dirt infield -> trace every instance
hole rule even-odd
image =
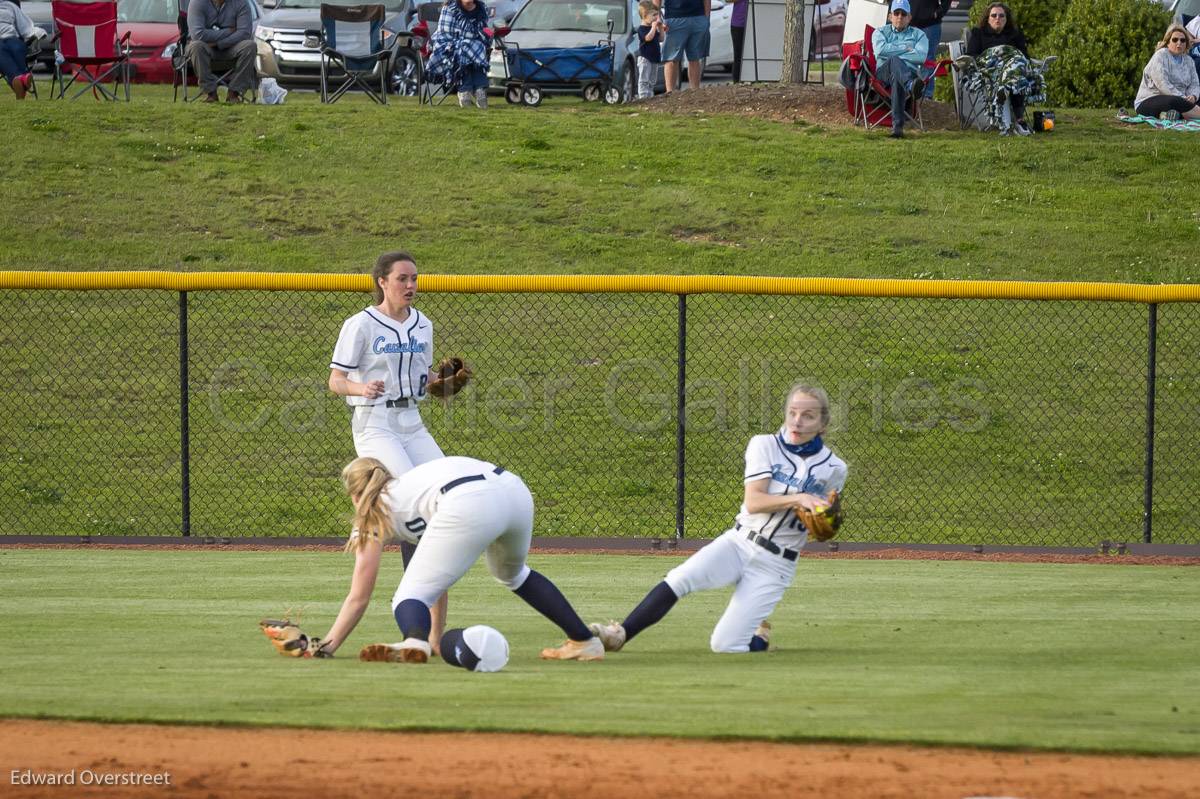
[[[502,799],[643,797],[700,799],[752,796],[761,799],[808,797],[926,799],[977,797],[1060,799],[1083,797],[1184,799],[1200,794],[1200,759],[1068,755],[1051,753],[1008,753],[910,747],[850,746],[489,734],[436,734],[91,724],[11,719],[0,726],[4,797],[199,797],[372,797],[409,796]]]

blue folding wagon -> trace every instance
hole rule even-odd
[[[611,38],[594,46],[567,48],[523,48],[516,44],[503,43],[506,73],[505,82],[505,100],[511,104],[539,105],[545,94],[568,94],[579,93],[585,101],[596,101],[602,99],[609,104],[618,104],[624,100],[620,88],[613,84],[615,47]]]

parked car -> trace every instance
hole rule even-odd
[[[632,99],[636,93],[637,27],[639,23],[636,0],[529,0],[514,18],[503,40],[506,45],[523,48],[573,48],[594,46],[608,37],[610,21],[615,52],[612,85],[620,89],[622,101]],[[503,50],[493,49],[488,79],[491,88],[503,92],[508,74]],[[576,93],[579,87],[540,86],[543,94],[559,94]]]
[[[305,31],[320,29],[320,0],[265,0],[265,9],[256,29],[257,66],[260,76],[273,78],[282,86],[292,89],[302,88],[317,89],[320,85],[320,53],[314,42],[306,42]],[[385,19],[385,45],[394,51],[388,67],[391,72],[390,91],[410,95],[417,92],[418,55],[411,47],[407,33],[411,28],[416,7],[411,0],[383,0],[387,15]],[[358,5],[357,0],[328,0],[337,5]]]
[[[132,81],[147,83],[173,83],[174,67],[172,61],[180,39],[179,19],[180,13],[178,0],[120,0],[117,7],[118,37],[130,32]],[[50,2],[27,2],[22,4],[22,8],[36,25],[43,28],[53,37],[55,30]],[[38,61],[48,69],[53,69],[54,47],[44,47]],[[249,4],[253,21],[257,21],[262,13],[255,0],[243,0]]]

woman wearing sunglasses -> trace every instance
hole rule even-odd
[[[1135,99],[1135,109],[1141,115],[1171,120],[1200,118],[1200,109],[1197,105],[1197,100],[1200,96],[1200,79],[1188,52],[1191,45],[1191,37],[1182,25],[1171,24],[1143,71],[1142,81]]]
[[[1026,41],[1007,4],[993,1],[988,7],[979,26],[971,29],[965,53],[975,59],[974,70],[968,71],[966,79],[969,87],[980,91],[990,98],[989,117],[1003,135],[1031,135],[1025,120],[1025,109],[1028,102],[1044,101],[1044,82],[1040,71],[1030,60]]]

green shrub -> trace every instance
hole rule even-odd
[[[1059,56],[1059,62],[1048,72],[1049,98],[1053,103],[1066,106],[1099,108],[1130,105],[1140,83],[1142,71],[1171,19],[1171,15],[1158,0],[1071,0],[1069,7],[1044,42],[1045,51]]]
[[[1041,48],[1043,41],[1069,6],[1071,0],[1002,0],[1010,8],[1014,20],[1026,38],[1032,55],[1043,55],[1052,52]],[[969,13],[969,27],[979,26],[992,0],[976,0]]]

